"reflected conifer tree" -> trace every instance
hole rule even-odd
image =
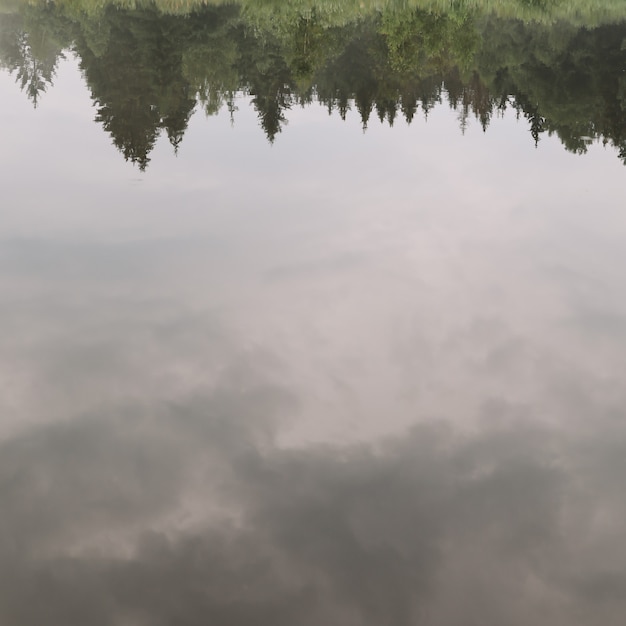
[[[53,79],[57,61],[57,57],[40,59],[36,54],[34,54],[27,35],[24,35],[19,44],[20,57],[16,69],[17,82],[36,108],[37,107],[40,95],[45,92],[48,86],[53,84]]]
[[[36,7],[26,7],[22,14],[5,16],[0,23],[0,65],[16,76],[16,82],[36,108],[43,93],[52,85],[59,59],[64,58],[63,49],[70,41],[68,24],[50,7],[40,9]]]
[[[194,94],[207,115],[215,115],[225,104],[233,113],[235,93],[241,89],[240,70],[240,39],[239,8],[233,5],[228,5],[224,7],[214,8],[209,7],[189,17],[189,23],[193,22],[193,27],[189,28],[184,47],[182,65],[183,74],[190,87],[190,94]]]
[[[272,144],[286,122],[285,111],[292,107],[293,99],[292,95],[295,86],[293,81],[291,68],[287,65],[279,42],[271,35],[261,38],[256,38],[247,30],[242,40],[242,53],[240,59],[242,86],[252,97],[252,102],[258,114],[260,124],[268,139]]]
[[[81,58],[81,66],[94,99],[98,106],[96,120],[102,124],[126,159],[138,165],[141,170],[145,169],[150,159],[149,155],[163,129],[175,150],[179,148],[196,101],[183,74],[183,43],[186,38],[183,18],[161,15],[153,9],[147,9],[125,12],[109,9],[106,14],[108,24],[106,46],[95,53],[90,40],[83,36],[77,40],[76,48]]]

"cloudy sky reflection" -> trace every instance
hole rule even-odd
[[[35,155],[28,125],[45,123],[22,107],[3,76],[10,116],[2,119],[3,136],[14,138],[10,155],[3,146],[0,342],[0,623],[12,626],[69,625],[413,625],[621,625],[626,611],[626,423],[623,416],[626,327],[623,168],[613,153],[596,145],[581,159],[547,137],[536,150],[512,114],[493,122],[488,134],[470,126],[464,137],[446,106],[408,127],[374,126],[363,136],[358,118],[342,121],[314,108],[293,111],[288,132],[272,147],[255,131],[255,114],[241,100],[239,126],[231,130],[228,117],[193,118],[186,143],[176,159],[165,145],[156,148],[150,169],[141,175],[108,146],[87,111],[72,119],[59,102],[85,96],[69,61],[59,69],[58,87],[41,106],[65,141],[44,145]],[[41,163],[55,151],[48,168],[39,168],[42,185],[26,184],[25,162]],[[100,175],[80,179],[93,149]]]
[[[34,429],[4,441],[0,456],[2,500],[2,620],[9,624],[66,623],[112,624],[297,623],[411,624],[418,623],[587,623],[600,615],[605,623],[618,624],[624,609],[624,512],[620,481],[624,468],[624,430],[610,414],[595,419],[595,437],[575,426],[566,433],[540,426],[507,405],[486,407],[478,429],[462,436],[445,423],[423,423],[398,437],[383,438],[374,445],[312,445],[300,448],[280,448],[272,440],[276,415],[294,410],[290,392],[257,377],[253,363],[240,363],[208,395],[171,406],[119,408],[104,415],[88,415]]]

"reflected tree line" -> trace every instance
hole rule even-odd
[[[615,147],[626,164],[626,22],[599,23],[585,28],[560,19],[549,23],[486,14],[464,5],[447,12],[417,6],[341,12],[325,5],[285,9],[235,4],[199,5],[173,14],[151,3],[127,8],[108,4],[95,9],[86,5],[43,3],[6,9],[0,17],[0,65],[10,71],[35,107],[54,78],[55,67],[64,54],[75,53],[97,109],[97,118],[126,159],[145,169],[159,134],[166,133],[175,150],[180,145],[193,111],[200,107],[210,116],[226,107],[234,114],[237,95],[249,94],[267,138],[273,142],[286,123],[289,108],[318,101],[343,117],[356,108],[365,129],[375,117],[392,125],[399,116],[410,122],[416,114],[444,101],[458,111],[462,129],[474,116],[486,130],[492,118],[510,107],[527,120],[531,141],[538,142],[545,133],[557,135],[568,150],[581,154],[596,139]]]

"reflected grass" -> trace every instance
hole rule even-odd
[[[334,19],[335,25],[374,12],[401,11],[416,9],[449,14],[469,12],[525,20],[547,22],[563,20],[576,24],[595,25],[626,18],[626,3],[622,0],[340,0],[242,0],[237,1],[229,0],[55,0],[0,0],[0,13],[16,12],[25,4],[37,6],[53,4],[71,13],[96,14],[111,6],[126,10],[134,10],[152,7],[165,14],[186,15],[206,6],[220,6],[234,4],[249,12],[258,14],[269,13],[276,19],[282,16],[304,15],[314,12]]]

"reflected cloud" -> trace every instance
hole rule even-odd
[[[419,424],[400,437],[386,437],[370,444],[314,445],[287,448],[276,445],[277,419],[298,407],[290,391],[264,380],[251,362],[229,370],[209,396],[189,398],[175,405],[129,406],[107,415],[82,416],[30,430],[3,442],[0,453],[2,515],[0,549],[1,622],[33,626],[43,621],[95,624],[204,624],[210,622],[241,624],[383,624],[526,623],[582,624],[599,609],[606,623],[616,624],[625,607],[622,542],[626,518],[614,499],[626,452],[626,435],[611,416],[599,417],[592,442],[573,421],[571,431],[540,426],[506,403],[486,405],[478,429],[464,433],[444,421]]]

